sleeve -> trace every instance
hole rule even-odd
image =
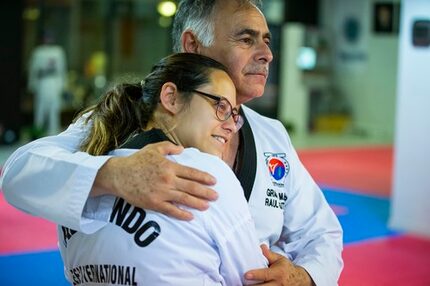
[[[75,123],[70,125],[68,129],[59,135],[42,138],[23,146],[14,152],[8,159],[2,171],[1,186],[7,201],[18,209],[33,215],[41,217],[60,225],[86,233],[92,233],[107,223],[109,214],[97,212],[99,208],[105,209],[106,203],[112,203],[103,197],[89,198],[89,194],[98,171],[101,167],[110,157],[106,156],[91,156],[86,153],[77,151],[82,140],[86,135],[86,127],[83,117]]]
[[[221,263],[220,268],[220,274],[224,279],[226,285],[248,285],[253,283],[244,279],[244,274],[251,269],[267,268],[267,261],[262,253],[252,217],[241,186],[231,169],[220,159],[210,155],[204,154],[208,157],[198,162],[195,160],[181,163],[203,170],[212,174],[216,177],[217,183],[213,188],[219,194],[218,201],[212,202],[209,209],[204,213],[197,213],[205,222],[206,227],[218,248]]]
[[[293,178],[292,189],[291,195],[284,208],[284,224],[280,239],[272,248],[272,250],[288,256],[295,264],[304,267],[317,286],[331,286],[336,285],[343,267],[343,261],[341,255],[343,248],[343,232],[339,222],[333,211],[328,204],[322,192],[300,161],[296,152],[288,139],[291,150],[291,170]]]

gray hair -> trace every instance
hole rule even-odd
[[[214,24],[213,17],[215,9],[215,5],[221,0],[181,0],[179,4],[178,10],[175,16],[173,24],[172,35],[173,52],[182,52],[182,47],[181,40],[183,32],[187,30],[191,30],[204,47],[208,47],[213,44],[214,36]],[[239,6],[240,5],[251,4],[259,8],[263,5],[261,0],[235,0]]]

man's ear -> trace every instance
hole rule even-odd
[[[185,33],[184,31],[181,38],[182,48],[184,52],[193,53],[199,53],[199,48],[200,44],[197,38],[194,33],[190,30],[186,30]]]
[[[174,83],[170,82],[166,82],[168,83],[164,83],[161,89],[160,96],[160,102],[164,109],[171,113],[171,114],[175,114],[179,112],[180,110],[180,105],[178,101],[178,96],[179,96],[178,92],[177,87]]]

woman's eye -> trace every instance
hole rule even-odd
[[[222,113],[223,113],[227,112],[228,106],[224,101],[220,101],[218,104],[218,110]]]

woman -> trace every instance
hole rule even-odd
[[[126,156],[151,143],[169,140],[186,148],[180,155],[171,155],[169,159],[213,174],[218,179],[214,189],[220,196],[207,211],[201,212],[189,209],[195,217],[191,222],[180,221],[152,211],[134,207],[122,199],[108,196],[102,201],[103,208],[109,210],[111,224],[89,236],[60,226],[58,230],[61,251],[67,278],[75,285],[91,285],[98,282],[107,285],[241,285],[251,283],[244,280],[244,273],[251,269],[266,267],[268,263],[261,252],[254,225],[240,184],[231,170],[221,159],[225,147],[233,133],[237,132],[243,122],[235,106],[235,87],[224,66],[210,58],[195,54],[180,53],[172,55],[160,61],[142,83],[119,85],[105,95],[98,104],[88,109],[88,120],[93,126],[82,146],[82,150],[95,155],[109,153],[115,156]]]

